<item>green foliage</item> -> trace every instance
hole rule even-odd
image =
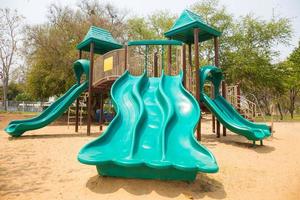
[[[291,117],[293,120],[295,110],[297,110],[296,105],[296,100],[300,93],[300,41],[299,44],[297,48],[293,51],[287,60],[282,65],[283,70],[284,68],[285,74],[285,82],[288,93],[289,100],[290,102],[288,110],[289,110]]]
[[[176,18],[177,17],[173,15],[166,11],[158,11],[153,13],[145,18],[141,17],[133,17],[129,19],[128,18],[127,24],[128,36],[129,40],[136,40],[155,39],[164,39],[164,32],[165,32],[170,29],[174,22]]]
[[[63,93],[76,81],[72,71],[72,64],[77,58],[77,52],[75,47],[83,38],[90,25],[100,26],[112,32],[113,36],[123,43],[130,40],[163,39],[166,31],[170,29],[177,16],[167,11],[157,11],[145,17],[127,17],[127,11],[118,9],[110,4],[102,4],[95,0],[81,1],[77,8],[63,7],[54,4],[49,7],[48,14],[48,22],[40,25],[28,26],[24,30],[26,36],[24,44],[24,53],[29,68],[26,79],[26,91],[21,95],[28,96],[41,100],[54,95],[59,95]],[[270,103],[279,103],[284,108],[290,106],[282,103],[290,100],[291,88],[295,89],[297,98],[300,66],[300,51],[298,46],[286,62],[278,64],[272,63],[279,54],[275,47],[279,44],[287,45],[291,36],[291,25],[289,19],[274,17],[270,20],[263,20],[252,15],[241,16],[237,18],[227,10],[225,6],[220,5],[218,0],[205,0],[196,3],[189,8],[195,12],[201,15],[204,21],[215,27],[223,33],[219,40],[220,44],[219,57],[221,66],[225,73],[225,79],[228,84],[240,84],[244,95],[253,94],[258,98],[260,104],[264,106],[266,113],[270,113],[269,107]],[[211,40],[201,44],[200,51],[201,64],[214,64],[214,44]],[[158,51],[157,47],[150,47],[149,54]],[[140,55],[144,56],[144,49],[138,47],[137,51]],[[82,55],[87,58],[87,53]]]
[[[63,93],[76,81],[72,69],[72,64],[77,58],[77,53],[76,46],[84,36],[90,25],[96,25],[108,29],[115,37],[120,38],[123,32],[121,24],[124,17],[122,13],[118,13],[116,9],[109,4],[103,5],[96,1],[82,1],[81,7],[79,9],[75,10],[68,7],[59,7],[54,4],[49,7],[48,20],[50,22],[41,25],[29,26],[25,28],[25,45],[26,49],[25,54],[28,66],[30,66],[27,75],[27,83],[26,92],[35,99],[44,99],[55,95],[59,95]]]
[[[154,32],[153,31],[149,29],[149,25],[147,21],[143,18],[139,17],[135,17],[131,19],[130,18],[127,22],[128,28],[128,34],[129,40],[139,40],[148,39],[152,39]]]
[[[8,86],[8,90],[7,97],[8,100],[15,100],[15,97],[20,93],[24,90],[23,89],[22,85],[18,84],[14,82],[10,82]]]
[[[15,101],[33,101],[32,97],[28,95],[29,94],[22,92],[24,93],[20,93],[15,97]]]
[[[258,18],[252,15],[240,16],[237,20],[228,12],[224,6],[220,6],[218,0],[206,0],[193,5],[192,9],[203,17],[206,22],[223,32],[220,41],[220,65],[224,71],[227,84],[240,84],[243,92],[247,96],[252,100],[252,94],[257,97],[259,101],[264,108],[266,113],[270,114],[269,106],[272,101],[277,102],[285,92],[285,88],[283,76],[284,72],[272,64],[272,60],[280,53],[273,48],[278,44],[288,44],[291,34],[291,27],[290,20],[286,18],[273,18],[269,21]],[[202,44],[201,61],[202,64],[214,64],[213,41],[208,41]]]
[[[214,27],[218,30],[222,32],[222,36],[220,37],[219,42],[220,47],[219,52],[220,63],[222,67],[223,65],[224,55],[229,51],[232,46],[230,39],[234,32],[233,28],[234,26],[234,19],[232,15],[227,10],[224,6],[220,6],[218,0],[206,0],[196,3],[191,6],[191,11],[192,10],[200,15],[206,23]],[[212,39],[201,44],[201,53],[200,51],[201,62],[204,64],[214,64],[214,44]]]

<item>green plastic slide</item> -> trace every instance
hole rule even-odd
[[[214,66],[204,66],[199,70],[200,82],[200,87],[201,101],[203,101],[206,106],[217,118],[226,128],[235,133],[245,136],[249,140],[255,141],[262,140],[267,137],[271,135],[270,129],[267,125],[254,123],[246,119],[240,115],[236,109],[221,96],[219,91],[222,78],[223,78],[221,69]],[[214,99],[210,98],[206,93],[205,95],[204,87],[204,83],[207,81],[211,81],[213,84],[215,89],[214,92]]]
[[[186,91],[182,84],[182,74],[175,76],[167,76],[163,73],[161,77],[155,78],[148,78],[146,72],[140,76],[131,76],[127,70],[113,85],[111,91],[112,100],[114,104],[117,114],[104,133],[98,138],[84,146],[80,151],[78,155],[78,160],[82,163],[90,165],[96,165],[99,174],[106,176],[115,176],[131,178],[161,179],[182,180],[194,180],[197,172],[213,173],[218,171],[218,166],[214,157],[206,148],[197,142],[194,136],[194,131],[200,116],[200,109],[198,103],[191,94]]]
[[[74,71],[76,75],[78,81],[62,96],[52,104],[45,110],[39,115],[33,118],[22,120],[17,120],[11,121],[8,125],[4,130],[12,136],[16,137],[20,136],[27,131],[41,128],[51,123],[65,112],[68,108],[76,99],[83,92],[88,88],[88,79],[80,84],[80,77],[84,72],[88,77],[89,60],[79,60],[74,63]]]

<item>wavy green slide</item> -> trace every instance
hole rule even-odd
[[[213,173],[218,171],[218,166],[214,157],[206,148],[197,142],[194,136],[194,131],[200,116],[200,109],[198,103],[191,94],[186,91],[182,84],[182,74],[175,76],[167,76],[163,73],[161,77],[148,78],[146,72],[140,76],[132,76],[127,70],[113,85],[111,91],[112,100],[114,104],[117,114],[104,133],[96,139],[83,147],[78,154],[78,160],[82,163],[90,165],[96,165],[99,174],[105,176],[114,176],[132,178],[161,179],[172,180],[194,180],[197,172]]]
[[[201,99],[207,107],[217,118],[226,128],[235,133],[245,136],[249,140],[255,141],[262,140],[267,137],[271,135],[270,129],[267,125],[254,123],[246,119],[239,114],[237,110],[221,96],[219,91],[220,89],[220,84],[223,77],[221,69],[214,66],[204,66],[199,70],[200,82],[200,89]],[[204,88],[204,84],[206,81],[210,81],[213,83],[215,90],[214,94],[215,98],[211,98],[205,93]]]
[[[52,104],[45,110],[39,115],[33,118],[22,120],[17,120],[11,121],[5,129],[6,132],[12,136],[16,137],[20,136],[27,131],[41,128],[49,124],[62,115],[81,93],[85,91],[88,87],[88,80],[89,60],[79,60],[74,63],[74,71],[76,75],[77,79],[77,83],[72,86],[67,92]],[[87,80],[80,84],[80,77],[84,72],[87,76]]]

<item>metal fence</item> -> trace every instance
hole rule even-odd
[[[46,102],[35,102],[17,101],[6,101],[6,103],[7,111],[12,112],[41,112],[52,103]],[[5,111],[4,102],[2,101],[0,101],[0,111]]]

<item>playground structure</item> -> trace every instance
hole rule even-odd
[[[12,121],[5,130],[12,136],[20,136],[26,131],[40,128],[49,124],[58,117],[76,100],[75,123],[76,133],[80,124],[79,95],[88,89],[87,118],[87,135],[91,134],[92,115],[97,107],[101,112],[100,130],[102,130],[103,122],[104,99],[108,97],[109,91],[117,114],[105,131],[98,138],[84,146],[78,154],[79,161],[83,163],[96,166],[99,174],[107,176],[118,176],[130,178],[148,178],[180,180],[194,180],[198,172],[213,173],[218,171],[218,165],[212,153],[197,141],[201,139],[201,111],[206,107],[212,114],[212,129],[220,138],[221,122],[223,126],[223,135],[226,136],[226,129],[244,136],[254,143],[270,136],[269,126],[255,124],[242,117],[226,100],[226,87],[219,64],[219,45],[218,38],[222,34],[204,22],[201,17],[189,11],[185,10],[165,35],[169,40],[152,40],[130,41],[124,47],[116,41],[108,31],[92,26],[81,43],[76,46],[79,51],[79,60],[74,63],[74,71],[78,82],[65,94],[38,116],[32,119]],[[199,42],[214,39],[215,66],[207,66],[199,68]],[[209,82],[212,88],[210,95],[205,93],[204,86]],[[82,59],[83,51],[89,52],[89,60]],[[241,105],[241,99],[238,95],[237,105]],[[149,58],[149,52],[153,52],[153,58]],[[196,140],[194,136],[195,129],[197,134]],[[97,106],[96,99],[100,100]]]

